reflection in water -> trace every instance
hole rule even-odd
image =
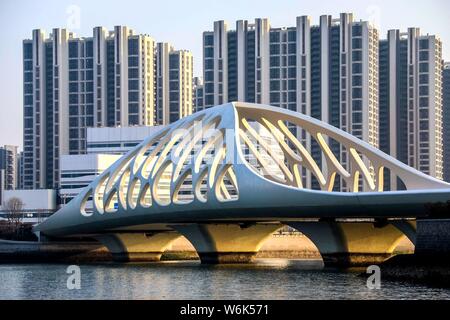
[[[0,299],[450,299],[450,290],[438,289],[398,282],[383,281],[381,290],[369,290],[366,286],[366,278],[358,276],[365,270],[357,269],[344,272],[333,269],[324,269],[321,261],[290,260],[280,259],[259,259],[256,264],[244,265],[228,265],[208,266],[202,265],[198,262],[164,262],[148,264],[121,264],[81,265],[81,290],[68,290],[66,284],[67,280],[66,265],[44,265],[40,264],[22,265],[0,265]]]

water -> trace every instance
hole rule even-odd
[[[230,265],[208,266],[202,265],[198,262],[166,262],[147,264],[121,264],[81,265],[81,290],[67,290],[67,265],[47,264],[0,264],[0,299],[281,299],[450,299],[450,290],[439,289],[399,282],[382,280],[380,290],[369,290],[366,285],[366,278],[358,276],[365,270],[340,271],[333,269],[323,269],[320,261],[309,261],[275,259],[259,260],[253,265]]]

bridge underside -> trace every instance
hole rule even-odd
[[[275,232],[286,224],[302,233],[314,243],[321,255],[326,266],[348,267],[375,264],[385,261],[394,255],[394,251],[400,241],[406,237],[414,244],[416,225],[414,221],[404,220],[394,220],[381,222],[353,221],[302,221],[262,223],[193,223],[167,225],[165,230],[146,232],[134,230],[113,231],[94,237],[109,249],[115,261],[122,262],[128,262],[159,261],[162,255],[172,242],[181,236],[187,237],[196,250],[203,264],[249,263],[252,262],[264,242]]]

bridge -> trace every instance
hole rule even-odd
[[[406,236],[415,244],[417,218],[426,216],[428,204],[447,202],[450,198],[450,184],[446,183],[417,171],[353,136],[330,125],[299,113],[275,107],[245,103],[228,103],[186,117],[152,134],[100,175],[74,199],[48,219],[34,228],[44,238],[90,237],[102,242],[117,261],[146,261],[159,260],[162,254],[173,241],[183,235],[193,244],[203,263],[223,263],[250,262],[268,237],[283,226],[289,226],[303,233],[316,245],[326,264],[352,265],[384,261],[392,255],[398,243]]]

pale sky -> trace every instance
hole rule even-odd
[[[139,0],[114,1],[109,0],[0,0],[0,145],[9,144],[22,146],[22,39],[30,38],[32,29],[42,28],[50,33],[52,28],[66,28],[81,36],[92,36],[92,28],[96,26],[104,26],[110,30],[116,25],[127,25],[139,33],[149,34],[157,41],[171,42],[177,49],[187,49],[193,51],[195,75],[200,75],[202,70],[202,31],[211,30],[214,20],[226,20],[233,29],[236,21],[240,19],[253,20],[258,17],[268,18],[273,27],[294,26],[296,17],[302,15],[311,15],[314,24],[318,23],[319,15],[330,14],[337,17],[340,12],[353,12],[356,19],[373,21],[380,29],[382,38],[385,38],[386,30],[397,29],[405,30],[409,27],[420,27],[423,33],[437,34],[444,42],[444,59],[450,61],[450,28],[448,16],[450,15],[450,0],[429,0],[425,1],[401,0],[281,0],[274,1],[260,0],[174,0],[159,1]]]

